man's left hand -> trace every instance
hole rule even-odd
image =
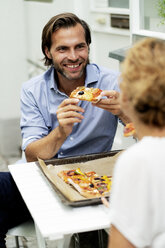
[[[119,96],[120,96],[119,92],[112,90],[110,91],[104,90],[101,94],[102,97],[105,96],[107,97],[102,99],[97,103],[92,103],[94,107],[95,106],[96,106],[108,111],[115,115],[119,115],[118,116],[121,114],[121,110],[119,100]]]
[[[117,115],[124,124],[131,122],[131,120],[122,112],[119,100],[120,94],[119,92],[113,90],[109,91],[105,90],[101,93],[102,98],[103,96],[107,97],[100,100],[100,101],[96,103],[92,103],[93,105],[101,108],[110,112],[114,115]]]

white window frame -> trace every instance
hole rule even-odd
[[[130,23],[131,39],[133,38],[133,35],[138,35],[148,37],[152,37],[156,38],[165,39],[165,33],[161,32],[156,32],[148,30],[142,29],[140,27],[140,15],[144,14],[140,12],[140,3],[139,5],[140,0],[130,0],[130,8],[131,12],[130,19]],[[133,43],[133,40],[132,41]]]

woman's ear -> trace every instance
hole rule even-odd
[[[51,53],[50,52],[46,46],[45,48],[45,52],[46,56],[50,59],[52,59]]]

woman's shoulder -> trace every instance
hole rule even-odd
[[[165,159],[165,154],[163,150],[165,146],[165,139],[164,137],[160,138],[158,137],[146,136],[141,140],[131,146],[124,151],[122,153],[117,161],[117,167],[121,167],[120,168],[119,170],[123,168],[125,169],[134,170],[142,168],[143,171],[146,166],[146,171],[148,167],[152,162],[153,161],[157,160],[158,156],[160,157],[164,157]]]

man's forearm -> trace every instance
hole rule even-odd
[[[64,142],[66,138],[66,136],[60,132],[59,127],[56,127],[51,133],[45,137],[33,142],[28,145],[25,151],[26,158],[28,162],[37,161],[37,157],[38,158],[44,159],[44,160],[53,158],[56,154]]]

